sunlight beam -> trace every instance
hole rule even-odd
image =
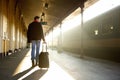
[[[46,74],[42,76],[39,80],[76,80],[64,70],[58,65],[53,61],[52,60],[50,68]]]

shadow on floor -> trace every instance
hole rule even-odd
[[[38,70],[34,72],[22,80],[38,80],[48,71],[46,70],[40,70],[42,69]]]
[[[28,74],[28,73],[34,69],[35,68],[30,68],[26,70],[18,74],[17,74],[10,79],[13,80],[38,80],[48,71],[46,70],[39,69],[35,71],[30,74]],[[26,75],[27,73],[28,75]]]
[[[0,79],[3,80],[9,80],[7,79],[11,80],[11,77],[15,70],[18,66],[25,56],[29,51],[29,49],[24,49],[20,51],[12,54],[12,55],[4,57],[3,59],[0,59]]]

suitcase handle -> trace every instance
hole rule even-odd
[[[44,42],[42,44],[42,52],[47,52],[47,44],[48,43]]]

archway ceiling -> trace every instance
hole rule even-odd
[[[44,20],[47,22],[47,25],[44,25],[44,31],[45,33],[49,31],[58,24],[71,13],[80,6],[83,1],[85,1],[85,7],[84,9],[90,6],[96,2],[97,1],[99,0],[19,0],[19,4],[21,8],[21,13],[22,11],[24,21],[26,26],[27,27],[29,23],[33,21],[33,17],[37,15],[40,16],[41,16],[42,12],[46,13],[45,14]],[[44,4],[47,3],[48,3],[48,9],[45,9]]]

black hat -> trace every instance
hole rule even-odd
[[[35,20],[41,18],[39,16],[35,16],[34,19]]]

